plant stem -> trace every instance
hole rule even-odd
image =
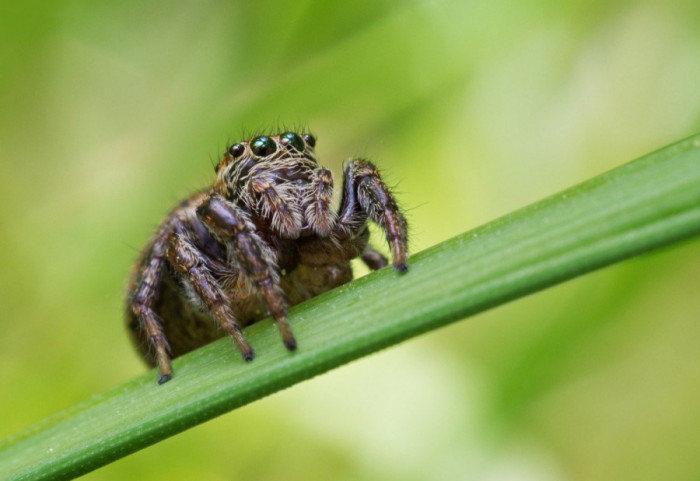
[[[268,319],[245,330],[259,355],[251,365],[243,362],[228,339],[222,339],[174,361],[175,378],[161,386],[152,371],[120,387],[86,401],[0,442],[0,479],[20,480],[65,479],[75,477],[221,414],[379,349],[612,263],[700,234],[700,135],[665,148],[411,257],[409,272],[401,276],[388,267],[291,309],[290,316],[300,347],[294,354],[285,351],[275,327]]]

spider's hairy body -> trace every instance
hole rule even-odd
[[[332,208],[333,180],[331,172],[318,165],[313,150],[315,138],[287,132],[276,136],[262,136],[231,146],[216,168],[217,178],[211,188],[194,194],[173,209],[158,229],[135,264],[129,284],[127,300],[127,321],[134,341],[146,362],[159,368],[161,384],[172,377],[170,360],[225,335],[229,334],[245,359],[252,360],[255,353],[241,332],[241,328],[270,315],[277,321],[285,344],[290,351],[296,348],[296,340],[287,319],[287,308],[352,280],[351,260],[360,256],[373,270],[387,265],[386,259],[368,246],[367,220],[371,219],[384,229],[392,252],[394,267],[401,272],[405,271],[407,250],[406,222],[375,167],[364,159],[351,159],[345,167],[343,191],[338,213]]]

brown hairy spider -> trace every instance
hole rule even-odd
[[[195,193],[172,210],[151,239],[134,266],[128,287],[127,322],[134,342],[148,364],[159,368],[161,385],[172,377],[171,359],[228,334],[246,361],[254,360],[254,351],[240,329],[265,317],[268,311],[276,321],[287,349],[294,350],[297,344],[287,318],[287,308],[352,280],[350,260],[359,256],[372,270],[387,265],[387,259],[368,245],[367,219],[374,221],[385,231],[396,271],[406,272],[407,224],[392,195],[373,164],[364,159],[351,159],[345,166],[341,201],[337,213],[331,206],[333,191],[333,174],[318,164],[314,155],[315,137],[288,132],[272,136],[259,136],[230,147],[216,168],[216,180],[210,189]]]

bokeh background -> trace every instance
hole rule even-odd
[[[696,0],[654,1],[354,1],[165,2],[7,1],[0,3],[0,406],[0,438],[145,371],[127,339],[122,316],[125,283],[130,265],[160,219],[178,199],[213,180],[212,167],[226,146],[246,132],[307,124],[318,138],[317,154],[339,179],[342,160],[364,154],[380,164],[407,209],[415,252],[700,130],[700,4]],[[700,480],[700,244],[697,240],[615,266],[404,343],[226,415],[89,474],[83,479],[256,480]]]

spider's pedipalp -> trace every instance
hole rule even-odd
[[[276,185],[265,178],[257,177],[251,181],[252,189],[260,196],[259,209],[263,216],[267,217],[271,217],[272,227],[286,238],[294,239],[298,237],[302,228],[302,217],[298,207],[298,194],[295,189],[289,187],[295,187],[287,184]]]
[[[331,204],[333,195],[333,178],[332,174],[328,169],[322,168],[318,168],[313,171],[311,181],[308,187],[304,202],[306,206],[304,214],[308,225],[315,233],[322,237],[326,237],[335,227],[337,216],[336,212],[331,208]]]

